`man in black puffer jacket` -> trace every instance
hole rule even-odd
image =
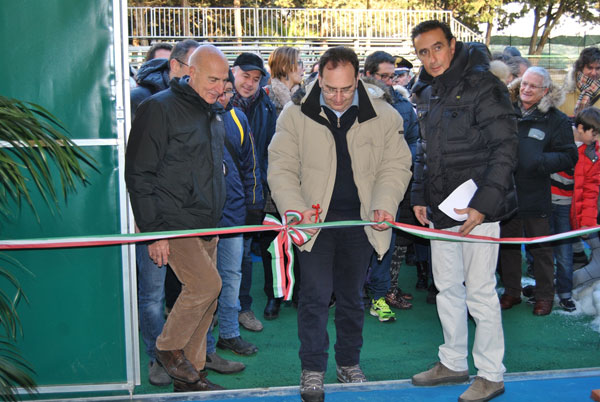
[[[220,221],[225,199],[225,184],[223,170],[223,153],[225,129],[222,118],[213,105],[222,93],[229,73],[227,60],[221,51],[209,44],[195,50],[189,60],[190,70],[189,77],[171,80],[169,89],[153,96],[141,104],[132,125],[125,158],[125,177],[137,226],[142,232],[210,228],[216,227]],[[158,267],[169,263],[184,287],[156,341],[155,354],[158,361],[173,379],[175,391],[199,391],[218,388],[205,379],[206,334],[212,320],[221,286],[221,280],[216,268],[217,238],[187,237],[158,240],[148,245],[148,254]]]
[[[489,53],[483,45],[457,42],[446,24],[436,21],[426,21],[413,28],[412,35],[415,52],[424,66],[413,89],[413,99],[416,103],[421,135],[418,145],[411,196],[411,202],[417,219],[424,225],[465,235],[470,234],[499,238],[499,222],[516,209],[512,176],[517,160],[516,118],[505,85],[489,72]],[[433,278],[438,291],[437,307],[444,334],[444,344],[439,347],[439,361],[432,369],[413,376],[412,381],[414,385],[431,385],[468,381],[468,312],[477,324],[472,358],[478,371],[475,381],[460,397],[459,401],[488,400],[504,392],[503,373],[504,342],[499,301],[495,291],[498,244],[464,243],[431,240]],[[450,217],[439,209],[439,204],[459,186],[470,179],[477,187],[467,206],[453,209],[460,216]]]

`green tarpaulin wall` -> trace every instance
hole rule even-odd
[[[126,227],[125,198],[119,166],[122,159],[124,123],[122,111],[123,87],[120,80],[119,55],[121,49],[120,26],[121,0],[0,0],[0,78],[0,91],[2,95],[42,105],[63,122],[71,137],[96,160],[96,170],[86,168],[90,181],[60,203],[59,212],[54,211],[38,196],[34,197],[39,219],[26,204],[13,207],[14,216],[0,221],[0,238],[10,239],[121,233]],[[58,386],[76,389],[95,385],[97,389],[130,389],[134,377],[131,327],[127,249],[119,246],[3,252],[22,263],[32,274],[25,273],[2,258],[0,263],[16,272],[29,300],[18,308],[23,328],[23,335],[18,344],[20,351],[35,369],[37,382],[43,392],[49,392]]]

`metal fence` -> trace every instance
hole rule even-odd
[[[130,40],[151,39],[170,40],[184,38],[242,41],[247,40],[287,38],[291,40],[370,39],[388,41],[409,39],[412,28],[420,22],[431,19],[437,19],[448,23],[458,40],[467,41],[482,41],[482,37],[471,30],[459,21],[453,18],[451,12],[438,10],[378,10],[332,9],[268,8],[212,8],[190,7],[128,7],[129,32]]]

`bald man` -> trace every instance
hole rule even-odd
[[[228,63],[222,52],[213,46],[205,45],[197,48],[189,59],[190,69],[189,76],[171,82],[169,89],[156,94],[139,106],[133,122],[126,153],[125,177],[137,226],[143,232],[212,228],[219,224],[225,199],[225,184],[223,174],[223,145],[225,129],[221,118],[213,106],[224,89],[228,74]],[[216,266],[216,237],[190,237],[186,238],[157,240],[148,245],[149,256],[159,267],[169,263],[182,285],[182,290],[156,342],[156,358],[174,380],[174,390],[183,392],[223,389],[206,379],[204,368],[206,353],[206,334],[212,320],[221,286],[221,282]]]

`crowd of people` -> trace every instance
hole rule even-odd
[[[335,308],[337,379],[344,384],[368,381],[360,366],[365,310],[381,322],[394,322],[398,311],[412,308],[413,294],[403,291],[414,284],[398,283],[398,271],[404,263],[416,266],[415,290],[427,292],[426,302],[436,304],[444,339],[436,366],[412,377],[414,386],[469,382],[467,316],[473,317],[477,327],[472,352],[477,375],[458,401],[488,401],[504,392],[504,342],[501,311],[522,302],[522,292],[538,317],[551,313],[556,294],[561,308],[573,312],[572,288],[600,276],[600,242],[596,233],[586,238],[593,256],[587,265],[574,272],[574,260],[582,246],[579,238],[527,247],[527,261],[533,268],[535,287],[521,288],[522,246],[425,240],[389,228],[388,220],[455,232],[492,237],[538,237],[596,225],[600,179],[597,136],[600,129],[600,110],[594,107],[600,97],[600,48],[585,48],[561,88],[553,83],[546,69],[532,65],[513,47],[493,56],[484,44],[457,42],[447,24],[433,20],[421,23],[412,30],[414,52],[422,67],[415,73],[409,60],[380,50],[367,56],[361,69],[356,52],[343,46],[328,48],[309,72],[305,70],[300,50],[286,45],[273,50],[266,65],[258,54],[241,52],[231,66],[221,50],[189,39],[174,44],[154,44],[136,75],[131,95],[132,128],[127,143],[125,177],[137,228],[141,232],[209,228],[261,224],[266,213],[281,218],[288,209],[302,212],[300,224],[354,220],[371,221],[373,225],[328,229],[304,229],[310,240],[295,249],[293,305],[297,307],[300,367],[300,393],[303,401],[322,401],[329,346],[327,325],[330,308]],[[277,320],[282,302],[269,248],[275,232],[156,240],[136,245],[140,331],[149,358],[148,377],[151,384],[163,387],[172,383],[175,391],[202,391],[223,389],[207,379],[207,369],[226,374],[245,370],[244,364],[218,356],[217,347],[244,356],[258,354],[259,348],[241,337],[240,326],[251,332],[264,330],[252,307],[253,252],[263,260],[265,303],[262,319]],[[476,187],[468,203],[445,213],[438,207],[456,188],[470,181]],[[497,273],[505,290],[498,298]]]

